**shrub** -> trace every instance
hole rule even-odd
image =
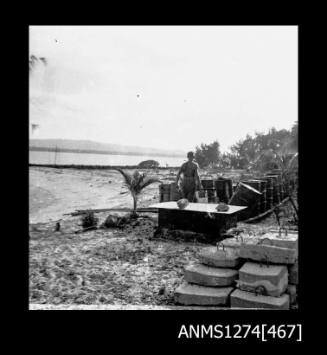
[[[160,164],[158,164],[160,163],[154,160],[145,160],[147,161],[143,161],[140,163],[138,165],[139,168],[147,168],[149,169],[154,168],[158,168]]]
[[[94,214],[93,212],[89,212],[81,217],[81,224],[84,229],[87,229],[96,228],[98,222],[98,218],[94,216]]]

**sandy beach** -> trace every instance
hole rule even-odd
[[[120,194],[126,190],[122,187],[123,179],[119,172],[112,170],[92,170],[70,169],[57,169],[49,168],[31,167],[29,171],[29,210],[30,222],[33,223],[53,221],[65,218],[65,214],[70,213],[78,209],[84,209],[122,207],[132,207],[132,200],[129,194]],[[153,184],[146,188],[140,199],[140,206],[160,201],[159,200],[159,193],[158,184]],[[168,172],[164,171],[158,176],[164,179]]]

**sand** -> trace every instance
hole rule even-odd
[[[178,240],[175,236],[170,239],[158,239],[154,237],[158,218],[156,214],[144,214],[136,221],[127,225],[123,228],[99,229],[82,233],[74,233],[81,230],[80,216],[73,217],[68,214],[78,209],[121,207],[132,207],[132,199],[129,194],[121,195],[123,178],[117,171],[40,168],[32,167],[30,171],[30,197],[29,268],[29,294],[31,309],[49,309],[57,307],[72,309],[88,307],[116,309],[165,309],[174,306],[174,291],[183,280],[184,267],[197,261],[199,251],[207,245],[194,240]],[[158,184],[154,184],[143,191],[139,206],[148,206],[157,202],[159,198]],[[276,221],[273,215],[255,225],[244,225],[239,223],[238,227],[255,231],[272,227],[276,228]],[[110,212],[96,214],[100,225]],[[155,175],[164,181],[170,174],[169,170]],[[55,233],[55,222],[62,218],[60,231]]]
[[[132,200],[130,195],[120,193],[126,190],[122,187],[123,179],[119,172],[112,170],[90,170],[45,168],[31,167],[29,171],[29,211],[30,223],[47,222],[65,218],[65,214],[73,212],[77,209],[125,207],[132,207]],[[146,201],[154,203],[159,201],[159,193],[158,184],[154,184],[145,189],[140,202],[140,206]],[[167,173],[163,172],[160,176],[164,177]]]
[[[58,220],[65,218],[65,214],[70,213],[78,209],[85,209],[108,208],[119,207],[132,208],[132,200],[129,194],[120,194],[125,190],[122,186],[123,182],[123,178],[120,173],[114,170],[92,169],[61,169],[37,167],[30,167],[29,172],[29,211],[30,223],[40,223]],[[155,183],[145,189],[140,197],[139,206],[146,207],[152,204],[159,202],[159,184]],[[177,169],[170,169],[166,170],[146,170],[147,175],[159,178],[163,182],[174,181],[177,173]],[[223,175],[238,180],[240,176],[240,171],[235,171]],[[200,171],[201,178],[210,177],[209,171]],[[216,173],[212,173],[211,177],[216,176]],[[132,170],[125,169],[131,173]]]

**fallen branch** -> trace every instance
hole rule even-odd
[[[276,205],[270,209],[254,217],[248,219],[244,221],[241,222],[245,223],[248,223],[253,222],[262,218],[270,214],[277,208],[281,206],[290,199],[290,197],[286,197],[286,198],[277,205]]]
[[[77,210],[74,212],[68,213],[64,215],[68,215],[75,216],[89,213],[98,213],[110,211],[115,212],[132,212],[132,209],[126,208],[105,208],[103,209],[91,209],[81,210]],[[158,211],[158,209],[156,208],[152,208],[149,207],[145,208],[137,208],[136,212],[142,213],[141,212],[153,213],[157,213]]]
[[[298,208],[296,206],[294,201],[292,197],[289,198],[292,205],[296,213],[296,214],[298,218]]]

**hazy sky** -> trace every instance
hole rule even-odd
[[[262,132],[273,126],[278,129],[291,127],[297,118],[297,26],[263,26],[236,27],[232,26],[163,26],[111,26],[105,27],[45,26],[31,26],[30,31],[30,54],[47,57],[48,63],[46,67],[39,65],[30,76],[30,123],[40,124],[40,128],[30,138],[54,138],[85,139],[111,143],[182,150],[191,150],[202,142],[209,143],[216,139],[220,142],[222,150],[226,150],[239,139],[244,138],[247,133]]]

